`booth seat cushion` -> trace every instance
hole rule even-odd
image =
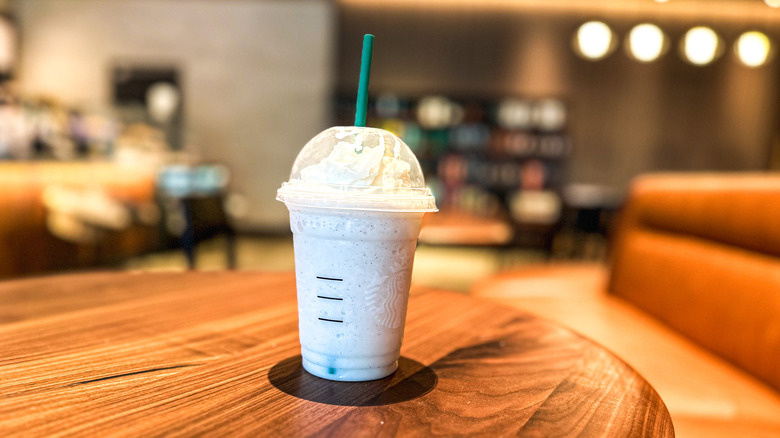
[[[699,345],[710,350],[780,390],[780,259],[736,247],[655,230],[636,228],[626,235],[621,257],[630,260],[641,260],[641,263],[622,263],[612,269],[612,283],[614,294],[632,303]]]
[[[695,436],[722,437],[741,436],[780,436],[780,395],[770,387],[710,352],[698,346],[622,298],[606,293],[606,269],[598,265],[566,265],[555,264],[514,271],[483,280],[474,286],[472,294],[497,301],[556,321],[594,340],[613,352],[644,376],[658,392],[670,411],[678,437]]]
[[[780,243],[780,174],[660,175],[641,176],[634,182],[612,245],[610,292],[634,304],[676,331],[756,376],[780,392]]]

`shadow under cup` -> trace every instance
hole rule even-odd
[[[393,373],[397,368],[404,328],[414,255],[423,212],[348,210],[288,205],[294,242],[300,336],[303,368],[313,375],[330,380],[361,381],[380,379]]]

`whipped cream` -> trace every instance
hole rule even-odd
[[[327,209],[396,212],[424,212],[437,211],[434,198],[425,185],[421,169],[413,153],[403,141],[388,131],[375,128],[342,126],[330,128],[320,133],[307,143],[298,155],[292,169],[289,182],[283,182],[275,197],[289,206],[323,208]]]
[[[410,165],[400,158],[401,148],[401,141],[394,135],[392,144],[385,141],[384,131],[367,128],[342,127],[333,135],[339,140],[330,154],[318,163],[308,166],[300,171],[300,181],[307,183],[321,183],[351,186],[369,186],[391,188],[411,188],[410,175]],[[378,137],[378,145],[371,147],[365,146],[368,137]]]

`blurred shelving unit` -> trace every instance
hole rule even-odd
[[[369,101],[369,126],[379,127],[398,134],[418,156],[429,186],[436,196],[440,212],[425,219],[420,243],[441,245],[478,246],[516,246],[540,249],[551,253],[554,235],[561,223],[567,164],[571,151],[571,141],[566,131],[566,106],[562,101],[551,98],[538,99],[510,98],[488,100],[437,96],[408,97],[380,94]],[[355,96],[339,95],[335,103],[336,124],[347,125],[352,124]]]

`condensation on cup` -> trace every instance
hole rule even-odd
[[[345,381],[364,381],[385,378],[397,369],[404,329],[414,255],[423,213],[437,211],[434,198],[426,187],[418,161],[406,144],[392,133],[380,129],[360,127],[334,127],[321,132],[305,145],[294,163],[289,180],[278,190],[277,199],[284,202],[289,210],[294,243],[300,337],[303,368],[312,374],[325,379]]]

